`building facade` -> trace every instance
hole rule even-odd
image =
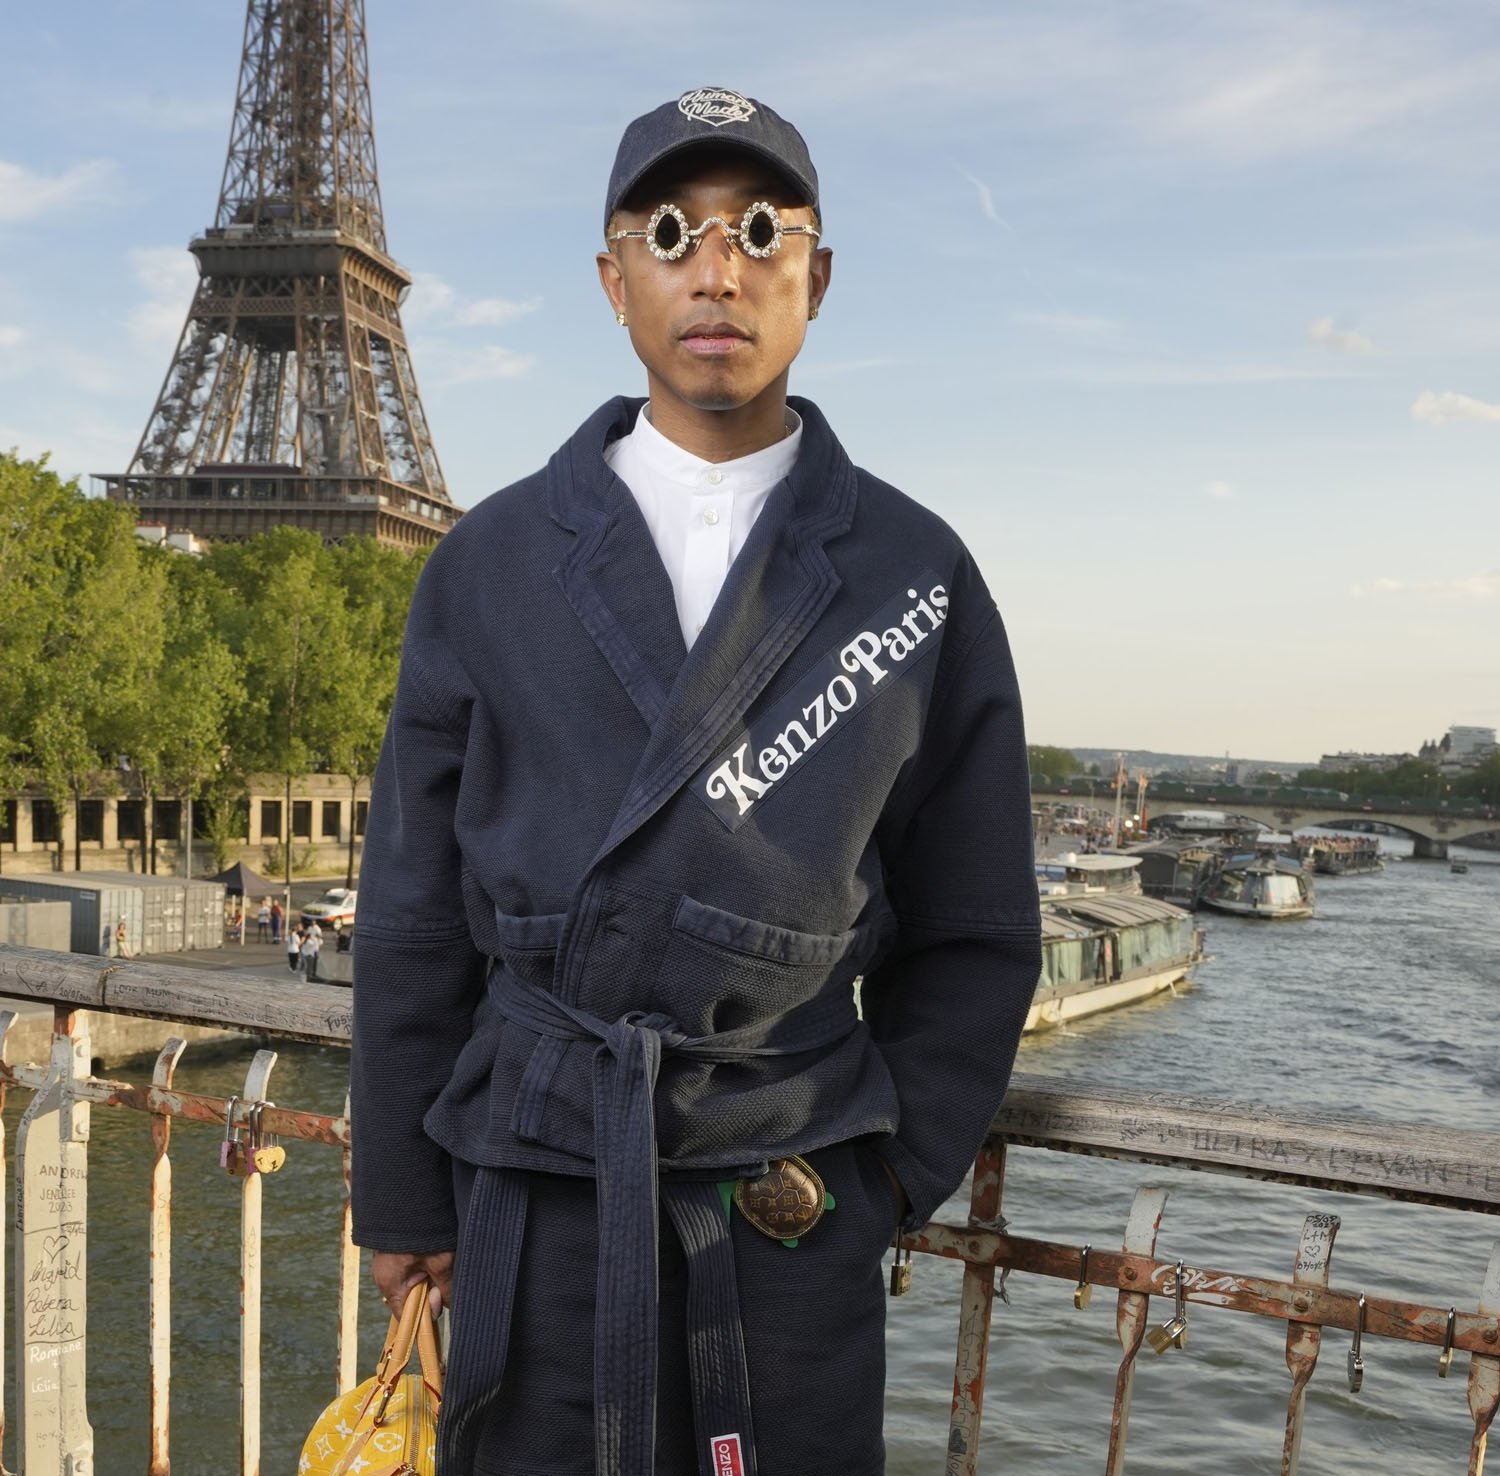
[[[187,875],[186,806],[178,798],[158,798],[153,804],[133,792],[88,795],[60,807],[41,791],[29,791],[0,801],[0,891],[5,874],[114,870],[126,873],[150,873],[154,841],[156,875]],[[369,784],[363,780],[356,790],[346,775],[310,775],[293,783],[289,813],[284,778],[265,774],[252,778],[246,803],[237,808],[236,835],[224,865],[240,861],[277,880],[285,874],[280,843],[289,822],[294,877],[345,877],[352,840],[356,874],[368,812]],[[192,876],[204,877],[218,870],[201,805],[194,807]]]

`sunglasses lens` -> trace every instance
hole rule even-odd
[[[676,251],[684,240],[681,222],[675,214],[668,212],[662,214],[655,224],[651,240],[660,252],[669,253]]]
[[[761,208],[752,211],[747,217],[744,226],[744,235],[750,245],[760,252],[768,252],[775,242],[778,231],[777,218],[767,209]]]

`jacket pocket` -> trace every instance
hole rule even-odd
[[[685,895],[677,907],[673,920],[673,929],[730,951],[777,963],[792,965],[832,965],[847,955],[858,933],[854,928],[838,934],[803,932],[739,915],[698,901]]]
[[[514,915],[503,913],[497,907],[494,918],[501,959],[515,974],[529,983],[544,987],[551,983],[555,968],[555,958],[565,918],[563,913],[535,915]]]

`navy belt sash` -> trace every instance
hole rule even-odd
[[[858,1020],[851,996],[818,999],[774,1021],[701,1037],[689,1036],[665,1014],[630,1012],[611,1024],[502,970],[493,976],[494,1003],[504,1018],[560,1043],[597,1039],[592,1079],[599,1250],[595,1314],[594,1415],[596,1476],[651,1476],[654,1471],[659,1207],[664,1202],[685,1250],[689,1274],[689,1350],[700,1465],[712,1436],[739,1433],[747,1476],[756,1476],[753,1429],[732,1246],[717,1183],[676,1177],[659,1182],[653,1094],[664,1053],[712,1063],[789,1055],[829,1045],[849,1034]],[[474,1181],[458,1278],[452,1356],[439,1433],[438,1470],[446,1476],[470,1472],[486,1415],[503,1381],[527,1209],[527,1174],[519,1170],[480,1168]],[[547,1087],[529,1076],[520,1089],[545,1095]],[[540,1112],[540,1102],[517,1102],[518,1112]]]

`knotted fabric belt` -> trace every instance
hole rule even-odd
[[[738,1433],[746,1476],[757,1473],[747,1375],[731,1241],[716,1183],[672,1178],[659,1185],[653,1095],[664,1052],[712,1063],[787,1055],[830,1045],[850,1033],[858,1020],[851,997],[819,999],[772,1022],[691,1038],[665,1014],[630,1012],[611,1024],[499,969],[492,978],[493,1002],[506,1019],[559,1043],[597,1039],[592,1083],[599,1256],[597,1277],[594,1379],[595,1476],[654,1476],[659,1200],[665,1203],[685,1250],[689,1274],[689,1350],[700,1461],[705,1463],[709,1438]],[[439,1435],[439,1471],[445,1476],[470,1472],[484,1419],[503,1379],[526,1214],[527,1175],[511,1169],[480,1169],[475,1180],[458,1277],[452,1363]]]

